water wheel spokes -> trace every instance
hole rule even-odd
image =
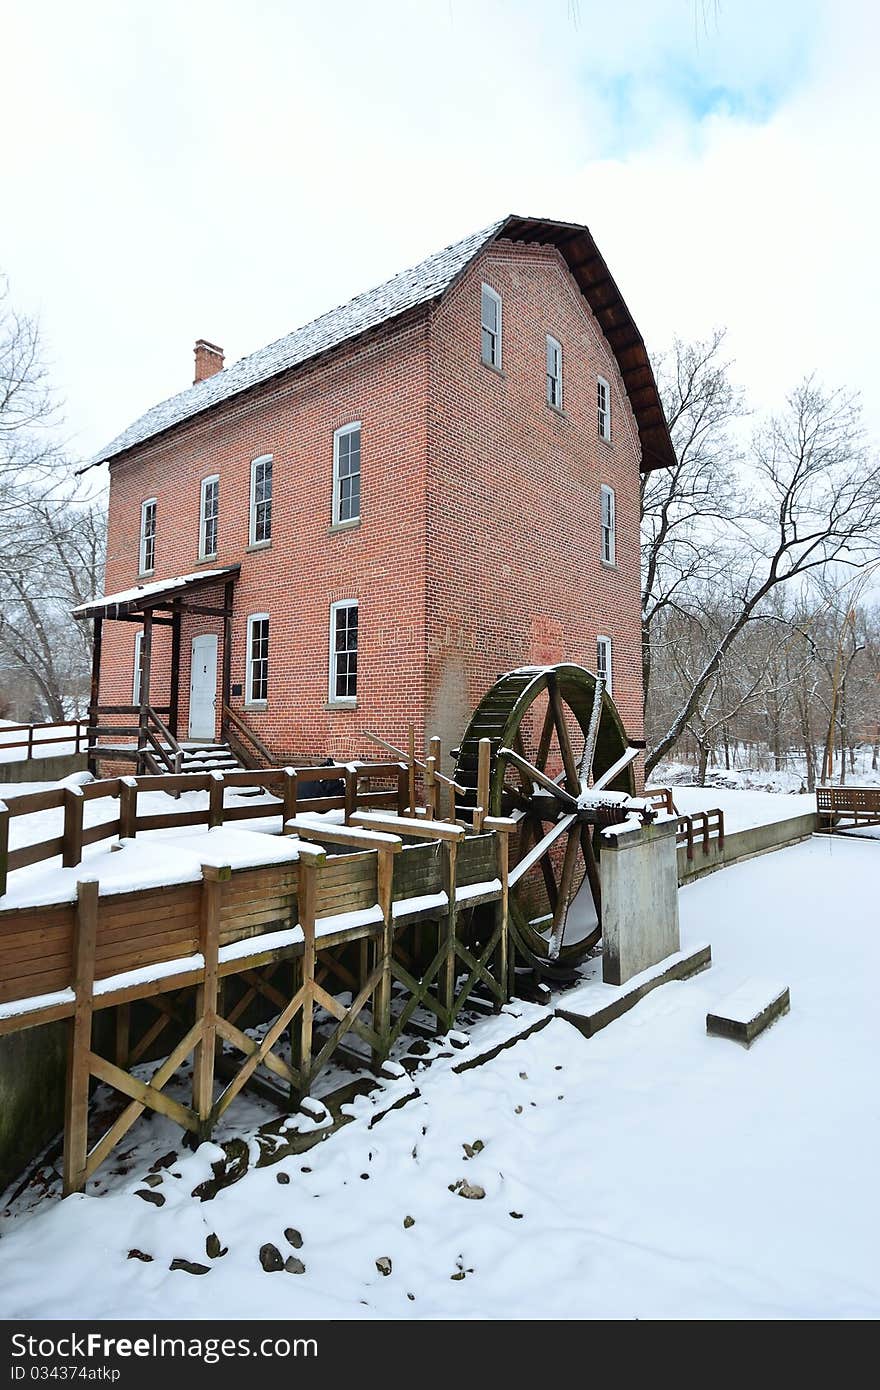
[[[476,710],[459,749],[456,782],[475,788],[479,740],[489,738],[492,754],[490,813],[514,818],[518,828],[511,844],[510,926],[517,952],[536,972],[554,978],[570,978],[574,966],[593,948],[601,934],[601,900],[598,861],[592,833],[598,823],[610,823],[600,795],[591,803],[590,794],[608,790],[631,795],[635,791],[631,764],[638,751],[629,748],[620,717],[601,679],[580,667],[564,665],[553,667],[521,668],[502,677],[487,693]],[[475,795],[462,805],[476,804]]]

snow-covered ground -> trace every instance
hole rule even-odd
[[[692,814],[698,811],[720,808],[724,813],[726,831],[732,832],[772,823],[816,811],[816,795],[796,795],[750,790],[725,790],[714,787],[674,786],[672,790],[674,803],[681,814]]]
[[[6,1317],[163,1317],[283,1316],[360,1317],[877,1317],[880,1313],[880,1207],[875,1198],[880,1111],[873,1100],[880,1031],[876,994],[880,965],[880,846],[866,842],[818,838],[723,871],[681,889],[683,946],[710,939],[715,965],[690,981],[664,985],[591,1041],[558,1020],[484,1066],[457,1076],[443,1060],[416,1077],[421,1096],[370,1128],[359,1119],[305,1155],[255,1170],[205,1203],[190,1195],[218,1153],[210,1144],[190,1155],[173,1140],[177,1155],[152,1191],[166,1200],[158,1207],[135,1195],[158,1142],[155,1122],[138,1121],[112,1189],[102,1197],[79,1196],[0,1219],[0,1314]],[[747,1050],[705,1033],[705,1015],[724,995],[755,977],[791,986],[791,1012]],[[264,1273],[258,1253],[266,1242],[302,1262],[304,1273]],[[181,1257],[205,1267],[203,1276],[168,1267]],[[455,1189],[461,1178],[486,1195],[467,1200]]]

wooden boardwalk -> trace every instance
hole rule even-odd
[[[434,1016],[438,1033],[448,1031],[475,990],[498,1009],[511,993],[512,964],[508,948],[508,837],[514,822],[486,816],[479,806],[471,824],[433,819],[431,803],[419,813],[408,803],[413,783],[405,763],[319,769],[322,779],[342,773],[342,797],[298,800],[297,783],[316,774],[316,768],[184,778],[185,790],[208,790],[208,809],[138,817],[137,796],[144,790],[173,790],[171,778],[125,778],[85,786],[80,797],[65,789],[15,799],[31,810],[64,809],[63,835],[4,855],[6,872],[54,855],[74,870],[85,845],[111,835],[277,815],[289,842],[271,864],[204,863],[197,880],[118,891],[82,870],[71,901],[0,908],[0,1035],[67,1019],[70,1037],[64,1132],[64,1192],[79,1191],[146,1108],[163,1114],[204,1138],[259,1067],[269,1072],[296,1105],[350,1034],[377,1068],[418,1010]],[[94,1079],[113,1087],[129,1102],[104,1134],[89,1133],[89,1090]],[[249,782],[279,789],[279,803],[224,808],[223,790]],[[98,795],[118,797],[119,817],[83,830],[83,803]],[[166,1085],[189,1057],[194,1058],[189,1105],[166,1094]],[[170,1049],[148,1082],[132,1074],[138,1063],[160,1055]],[[315,819],[313,811],[342,810],[342,824]],[[113,1009],[115,1026],[96,1030],[94,1016]],[[258,1004],[264,1032],[244,1031]],[[11,802],[1,824],[23,811]],[[114,1042],[97,1051],[95,1034]]]

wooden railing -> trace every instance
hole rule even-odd
[[[717,807],[711,810],[695,812],[689,815],[679,816],[677,826],[677,847],[686,846],[686,856],[689,862],[693,860],[695,840],[699,840],[704,856],[709,854],[710,840],[715,839],[720,850],[724,849],[725,836],[723,811]]]
[[[58,721],[35,724],[0,725],[0,763],[6,750],[27,748],[26,758],[30,759],[34,757],[34,750],[52,745],[73,743],[75,753],[86,750],[88,735],[88,721],[84,719],[75,719],[67,721]],[[43,737],[44,731],[55,729],[67,731],[54,736]],[[23,738],[16,740],[10,740],[9,735],[24,734]]]
[[[816,791],[818,816],[823,827],[831,831],[841,822],[855,827],[860,825],[869,826],[880,825],[880,787],[837,786],[833,787],[818,787]]]
[[[661,810],[669,814],[678,814],[673,798],[672,788],[645,788],[644,798],[652,804],[656,809]]]
[[[8,873],[61,855],[63,868],[80,864],[84,847],[113,837],[130,838],[143,831],[198,825],[213,827],[236,821],[279,816],[279,828],[298,814],[342,810],[346,824],[358,809],[392,808],[401,815],[407,808],[407,766],[393,762],[235,772],[127,777],[98,780],[79,787],[60,787],[6,798],[0,805],[0,898],[7,890]],[[9,849],[9,821],[38,812],[59,809],[64,812],[62,832],[40,842]],[[138,814],[137,794],[149,791],[166,793],[173,797],[180,793],[208,792],[208,806],[191,810]],[[278,806],[263,802],[250,805],[224,806],[224,792],[228,788],[270,789],[278,799]],[[84,826],[84,804],[97,799],[118,799],[119,813],[92,826]],[[312,783],[317,779],[344,783],[342,795],[299,797],[299,783]],[[393,787],[375,791],[370,784],[375,780],[393,783]]]
[[[229,706],[224,703],[222,713],[222,725],[224,734],[232,750],[245,765],[251,768],[260,766],[271,767],[277,760],[255,732],[240,715]],[[230,724],[236,732],[230,730]],[[254,758],[254,751],[258,756]]]
[[[175,775],[181,772],[183,761],[181,746],[161,716],[170,712],[170,706],[107,705],[98,707],[95,713],[97,718],[130,715],[137,715],[137,722],[130,724],[112,724],[100,722],[87,726],[89,752],[94,756],[134,762],[137,769],[155,775],[165,772]],[[100,745],[98,739],[121,738],[136,740],[129,746]]]

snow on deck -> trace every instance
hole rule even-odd
[[[880,868],[877,844],[825,837],[764,856],[688,885],[680,891],[683,948],[711,939],[714,965],[689,981],[664,985],[590,1041],[559,1019],[478,1069],[455,1075],[453,1057],[413,1077],[421,1095],[368,1130],[360,1118],[308,1155],[252,1171],[205,1205],[189,1195],[218,1155],[213,1144],[179,1156],[161,1182],[165,1206],[156,1209],[134,1195],[147,1160],[112,1179],[113,1190],[101,1198],[82,1196],[0,1221],[0,1316],[42,1318],[177,1317],[391,1317],[835,1318],[880,1316],[880,1207],[876,1200],[876,1156],[880,1143],[880,1111],[873,1101],[880,1032],[876,995],[880,966],[877,897]],[[791,1013],[747,1050],[706,1035],[706,1012],[756,975],[790,984]],[[302,1233],[303,1275],[264,1274],[257,1255],[266,1241],[291,1254],[284,1232],[292,1224]],[[201,1279],[169,1268],[175,1257],[210,1265]],[[213,1230],[229,1252],[215,1262],[205,1257],[205,1235]],[[467,1201],[450,1189],[463,1179],[484,1189],[485,1198]],[[132,1247],[153,1255],[152,1264],[126,1258]],[[375,1266],[384,1256],[392,1262],[387,1278]],[[132,1141],[150,1130],[139,1120]]]

